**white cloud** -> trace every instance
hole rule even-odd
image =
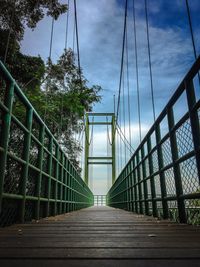
[[[123,5],[119,6],[117,0],[78,0],[77,2],[81,63],[86,77],[90,82],[90,84],[98,84],[103,87],[102,96],[103,96],[102,103],[96,105],[94,109],[97,112],[113,112],[113,94],[118,94],[118,88],[121,54],[123,27],[123,18],[124,14]],[[154,23],[152,26],[150,19],[150,39],[152,58],[153,79],[155,94],[156,114],[158,115],[188,70],[193,61],[193,57],[190,37],[188,34],[188,28],[179,28],[173,25],[169,25],[162,28]],[[141,1],[136,1],[138,49],[140,87],[141,115],[143,137],[153,122],[150,89],[146,35],[144,16],[141,16],[142,7]],[[129,67],[131,102],[131,127],[133,139],[133,146],[136,147],[139,142],[138,135],[138,122],[135,67],[134,38],[132,15],[130,11],[128,18],[129,56],[130,67]],[[27,30],[22,45],[22,50],[27,53],[34,55],[41,54],[44,59],[48,57],[51,23],[51,18],[45,18],[38,26],[34,32]],[[63,15],[55,24],[55,29],[53,47],[53,56],[54,60],[59,56],[64,46],[66,15]],[[95,140],[95,154],[104,155],[106,150],[105,139],[105,131],[96,133]],[[161,5],[161,1],[153,0],[153,3],[150,7],[150,14],[154,16],[160,11]],[[73,6],[71,6],[69,29],[69,43],[72,47],[73,21]],[[96,185],[99,189],[99,192],[105,190],[104,182],[100,170],[96,175],[97,182]],[[195,0],[199,8],[199,1]],[[126,116],[126,125],[128,121],[128,116]],[[126,131],[128,134],[128,129],[126,126]],[[127,103],[126,105],[126,114],[127,112]],[[175,5],[174,1],[170,2]]]

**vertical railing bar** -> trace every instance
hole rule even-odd
[[[39,149],[38,156],[38,167],[40,171],[38,176],[37,187],[37,195],[38,199],[36,207],[36,219],[39,220],[40,216],[40,207],[41,187],[41,183],[42,179],[45,179],[42,176],[43,159],[44,143],[44,137],[45,129],[44,125],[40,125],[39,140],[41,144]]]
[[[147,141],[147,146],[149,161],[149,167],[150,179],[149,177],[150,181],[151,191],[152,207],[153,215],[155,217],[157,217],[158,213],[157,212],[157,204],[155,200],[156,194],[155,188],[155,184],[153,172],[154,172],[153,167],[153,160],[151,150],[152,149],[151,142],[151,136],[148,136]]]
[[[139,150],[136,156],[137,164],[137,174],[138,180],[137,180],[139,195],[139,210],[142,215],[143,213],[142,197],[141,179],[140,164],[141,166],[140,159],[140,155],[139,157],[140,150]]]
[[[200,128],[199,121],[198,112],[194,107],[196,103],[196,99],[195,94],[194,85],[192,80],[188,81],[185,81],[185,85],[186,91],[187,100],[189,112],[189,114],[191,125],[192,134],[194,147],[195,155],[197,165],[197,169],[199,180],[199,184],[200,182]]]
[[[61,167],[60,165],[61,169],[60,178],[59,180],[63,183],[64,177],[63,179],[64,171],[64,153],[61,151],[60,150],[61,154]],[[59,214],[61,214],[63,209],[63,186],[61,183],[60,187],[59,198],[61,200],[59,208]]]
[[[67,202],[66,204],[67,198],[67,170],[66,172],[67,166],[67,159],[64,154],[64,166],[65,168],[63,176],[63,181],[65,185],[63,191],[64,191],[63,198],[64,202],[63,207],[63,212],[66,213],[67,211]]]
[[[133,160],[131,160],[130,165],[130,172],[131,170],[130,179],[130,184],[131,190],[130,188],[130,193],[131,197],[130,195],[131,201],[131,211],[133,212],[135,211],[134,202],[134,192],[133,194],[134,188],[134,179],[133,175],[134,177],[132,170],[133,172]]]
[[[161,171],[164,166],[163,161],[162,147],[161,147],[160,143],[161,139],[160,126],[159,124],[157,125],[155,125],[156,140],[157,146],[158,158],[159,174],[161,190],[162,205],[163,209],[163,217],[164,219],[168,218],[168,205],[166,200],[165,199],[166,195],[167,195],[166,191],[166,187],[165,178],[164,172]]]
[[[136,155],[133,160],[134,160],[133,165],[134,172],[133,173],[133,180],[134,188],[133,186],[134,196],[135,196],[134,199],[135,200],[134,203],[135,208],[134,209],[137,214],[139,212],[137,202],[138,194],[137,187],[136,182],[137,184],[136,177],[136,171],[135,166],[136,168],[135,160],[136,162]]]
[[[10,82],[9,87],[7,83],[7,85],[5,99],[5,104],[8,109],[8,112],[5,112],[2,117],[2,131],[1,136],[0,145],[3,149],[2,153],[1,151],[0,154],[0,214],[2,210],[2,205],[3,193],[4,183],[7,160],[7,156],[9,139],[10,130],[11,122],[11,118],[12,110],[14,95],[14,82]]]
[[[51,187],[52,178],[51,180],[52,174],[52,164],[53,156],[52,158],[53,150],[53,140],[52,136],[49,136],[49,140],[48,149],[49,153],[47,167],[47,172],[50,176],[49,180],[48,178],[47,194],[48,200],[46,208],[46,216],[49,216],[50,214],[50,207],[51,203],[50,202],[52,188]]]
[[[28,176],[29,168],[29,161],[31,142],[31,134],[32,128],[33,112],[32,108],[30,109],[28,109],[26,115],[26,127],[28,131],[29,132],[25,133],[25,137],[23,147],[23,160],[26,162],[24,166],[23,166],[21,178],[22,183],[21,186],[21,193],[23,197],[23,198],[20,209],[20,220],[23,224],[24,223],[25,215],[26,194],[26,188]]]
[[[179,164],[176,163],[176,160],[179,158],[178,153],[177,143],[176,136],[176,132],[170,130],[174,129],[173,128],[175,124],[174,119],[174,115],[172,107],[167,110],[167,112],[168,122],[170,134],[170,140],[172,156],[173,165],[174,173],[175,185],[176,189],[176,193],[178,209],[180,223],[185,223],[187,222],[187,218],[185,208],[184,200],[181,198],[180,197],[183,193],[182,185],[180,168]]]
[[[146,178],[146,167],[144,159],[145,154],[144,151],[144,144],[141,149],[142,163],[143,179],[144,194],[145,208],[145,214],[148,215],[149,213],[149,209],[148,200],[147,202],[148,197],[147,182],[145,178]]]
[[[56,149],[55,154],[56,159],[55,164],[55,179],[56,177],[54,192],[54,216],[58,214],[58,203],[57,205],[58,201],[57,202],[58,198],[58,187],[59,171],[59,166],[58,159],[60,158],[60,154],[59,147],[56,143],[55,145],[56,145],[55,151]]]

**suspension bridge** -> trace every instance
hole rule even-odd
[[[124,26],[118,99],[115,103],[114,112],[105,113],[86,112],[84,126],[81,138],[84,148],[82,155],[83,172],[82,177],[68,158],[62,147],[51,132],[10,73],[5,64],[0,61],[0,225],[0,266],[86,266],[90,265],[103,266],[200,266],[200,132],[200,59],[197,55],[194,39],[191,17],[188,0],[186,4],[194,54],[194,62],[159,115],[155,111],[155,96],[153,84],[147,1],[145,1],[145,7],[148,53],[148,68],[150,76],[150,87],[152,106],[153,124],[143,138],[141,124],[140,82],[138,72],[138,59],[135,9],[133,5],[133,18],[135,33],[135,49],[139,143],[138,147],[133,147],[131,127],[131,105],[129,79],[127,23],[128,1],[125,2]],[[95,168],[98,164],[107,167],[107,194],[95,194]],[[96,126],[104,127],[106,135],[106,153],[99,155],[94,154],[95,148],[94,136]],[[77,20],[75,20],[78,56],[79,58]],[[125,75],[127,79],[127,102],[125,102]],[[53,22],[51,34],[50,57],[52,52]],[[16,110],[16,106],[23,110],[23,118]],[[126,68],[123,60],[126,56]],[[126,116],[129,123],[126,128]],[[176,111],[181,106],[181,112]],[[78,61],[80,71],[80,57]]]

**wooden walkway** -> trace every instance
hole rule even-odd
[[[50,267],[55,266],[61,267],[74,266],[82,266],[86,267],[93,266],[97,267],[101,266],[130,267],[128,266],[141,267],[171,267],[175,266],[188,267],[193,267],[200,266],[200,228],[186,225],[180,225],[167,221],[159,221],[153,218],[134,214],[122,210],[105,207],[93,207],[90,208],[55,217],[53,217],[29,224],[11,226],[0,230],[0,266],[4,267],[23,266],[29,267],[36,266]]]

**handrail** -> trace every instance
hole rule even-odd
[[[200,69],[200,56],[198,58],[182,81],[173,95],[148,132],[128,162],[121,172],[113,185],[107,195],[108,205],[148,215],[152,215],[156,217],[169,218],[171,213],[173,204],[176,206],[176,220],[182,223],[200,223],[200,163],[200,128],[199,123],[200,113],[199,84],[194,86],[195,80]],[[180,100],[181,105],[186,102],[186,106],[184,112],[177,121],[175,121],[176,115],[174,111]],[[199,210],[194,219],[190,208],[191,204]],[[161,132],[163,125],[169,130],[162,136]],[[154,138],[155,145],[151,145]]]
[[[0,60],[0,225],[4,226],[18,222],[22,222],[63,213],[73,211],[93,205],[93,195],[91,191],[81,178],[77,171],[59,145],[57,141],[30,102],[26,97],[2,62]],[[15,109],[16,103],[20,103],[20,108],[26,113],[21,116],[16,115]]]

